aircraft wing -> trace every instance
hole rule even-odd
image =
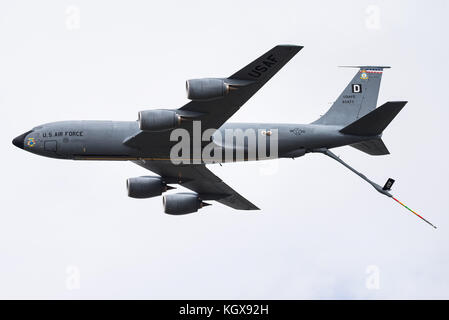
[[[242,86],[236,86],[228,95],[223,98],[210,101],[192,101],[180,108],[181,111],[196,112],[203,114],[198,120],[201,120],[201,124],[202,130],[213,128],[217,129],[225,122],[245,103],[267,82],[294,56],[303,48],[302,46],[288,45],[278,45],[273,48],[243,68],[227,78],[232,85],[232,80],[241,81],[247,81],[248,85]]]
[[[208,101],[192,101],[178,109],[178,113],[183,116],[195,115],[194,120],[201,121],[201,131],[208,129],[217,129],[224,123],[245,103],[268,81],[294,56],[303,48],[302,46],[288,45],[278,45],[273,48],[246,66],[229,77],[225,79],[230,84],[232,88],[228,94],[224,97],[219,99]],[[140,131],[126,140],[127,145],[143,149],[154,147],[154,141],[169,141],[171,130],[162,132],[150,132]],[[186,121],[181,124],[181,127],[192,133],[193,127],[191,121]],[[237,83],[245,85],[232,85]]]
[[[159,175],[165,179],[167,183],[177,183],[199,194],[202,200],[214,200],[235,209],[242,210],[258,210],[260,209],[250,202],[226,184],[218,177],[209,170],[204,164],[182,165],[175,165],[169,161],[152,161],[140,160],[133,162]]]

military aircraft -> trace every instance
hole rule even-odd
[[[339,162],[368,182],[379,192],[400,202],[389,192],[394,181],[390,178],[383,188],[354,169],[329,150],[333,148],[348,145],[370,155],[385,155],[390,153],[381,139],[383,131],[408,102],[404,101],[387,102],[376,108],[381,79],[385,66],[357,66],[356,74],[327,112],[317,120],[309,124],[243,123],[227,123],[228,119],[241,107],[294,56],[304,47],[293,45],[278,45],[227,78],[190,79],[186,83],[187,96],[190,101],[179,109],[155,109],[138,112],[138,121],[61,121],[38,126],[13,139],[13,144],[22,149],[43,156],[61,159],[88,160],[129,160],[157,174],[127,179],[128,196],[135,198],[147,198],[159,196],[177,184],[193,191],[192,193],[177,193],[164,195],[163,200],[164,211],[168,214],[177,215],[192,213],[209,204],[205,201],[216,201],[237,210],[259,210],[256,206],[227,185],[207,168],[205,164],[277,158],[294,158],[315,152],[321,153]],[[180,150],[180,129],[189,135],[190,140],[185,149]],[[233,135],[226,140],[228,131],[246,133],[242,140]],[[260,151],[269,147],[270,155]],[[425,219],[409,209],[428,223]]]

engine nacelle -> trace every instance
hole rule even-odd
[[[174,110],[146,110],[138,112],[138,118],[139,128],[144,131],[164,131],[173,129],[178,127],[181,123],[181,116],[177,114]]]
[[[197,79],[187,80],[186,83],[187,98],[191,100],[205,100],[203,101],[218,99],[223,97],[229,93],[230,87],[223,79],[211,78],[207,78],[203,79]]]
[[[197,212],[201,208],[209,204],[205,203],[199,198],[198,194],[192,193],[179,193],[175,194],[165,195],[163,199],[164,212],[171,215],[180,215],[192,213]]]
[[[164,181],[163,181],[161,177],[151,176],[143,176],[139,177],[131,178],[127,179],[127,184],[128,196],[134,198],[149,198],[159,196],[164,192],[173,187],[168,187]]]

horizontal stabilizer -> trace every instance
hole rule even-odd
[[[405,105],[408,102],[404,101],[400,101],[396,102],[388,102],[374,110],[340,130],[341,133],[353,135],[364,136],[375,136],[381,134],[384,130],[397,115]]]
[[[392,68],[389,66],[369,66],[365,65],[367,66],[341,66],[339,67],[346,68],[358,68],[364,70],[378,70],[382,71],[384,69]]]
[[[358,150],[366,153],[370,155],[386,155],[391,153],[389,151],[381,139],[374,139],[353,144],[349,145],[351,146]]]

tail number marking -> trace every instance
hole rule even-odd
[[[362,88],[361,84],[352,84],[352,93],[360,93],[362,92]]]

